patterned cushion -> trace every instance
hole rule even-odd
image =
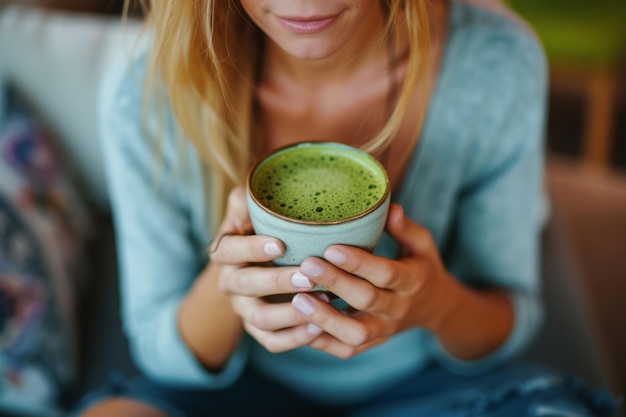
[[[85,270],[83,250],[90,228],[87,211],[66,175],[50,134],[34,115],[6,88],[0,87],[0,152],[0,410],[27,413],[31,415],[50,415],[58,408],[59,400],[71,386],[77,375],[76,317],[75,308],[78,294]]]

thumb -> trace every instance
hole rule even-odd
[[[230,192],[228,197],[226,211],[224,219],[220,228],[221,233],[249,234],[253,231],[248,210],[246,197],[244,188],[240,186],[236,187]]]
[[[435,247],[431,234],[427,229],[417,224],[405,216],[402,206],[396,203],[391,205],[386,225],[386,230],[393,239],[397,241],[400,246],[402,256],[417,255],[426,255],[433,251]]]

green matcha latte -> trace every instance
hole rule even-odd
[[[332,143],[302,143],[279,150],[262,161],[253,171],[250,186],[257,201],[268,210],[296,221],[320,223],[334,223],[360,216],[380,204],[387,192],[388,182],[384,168],[371,156],[348,146]]]

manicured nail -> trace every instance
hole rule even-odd
[[[273,242],[266,242],[264,245],[264,252],[269,256],[276,256],[282,254],[282,250],[280,246],[275,242],[271,241]]]
[[[311,315],[315,311],[315,307],[314,302],[307,297],[301,294],[296,294],[292,300],[292,306],[302,313],[306,315]]]
[[[299,272],[295,272],[291,277],[291,282],[294,287],[299,288],[311,288],[314,286],[313,285],[308,278]]]
[[[314,293],[313,293],[317,298],[326,303],[330,303],[330,298],[326,292],[316,292]]]
[[[315,261],[307,260],[300,265],[300,269],[303,273],[309,277],[314,278],[320,276],[323,272],[323,268],[316,262]]]
[[[325,259],[326,259],[334,264],[340,264],[344,263],[347,259],[345,255],[340,251],[334,248],[330,248],[325,251],[324,255]]]
[[[307,332],[311,335],[316,336],[320,335],[323,331],[321,328],[312,323],[308,323],[306,326],[306,328]]]

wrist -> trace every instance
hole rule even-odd
[[[439,301],[435,303],[437,307],[435,311],[430,316],[430,318],[424,326],[437,337],[441,334],[448,332],[455,320],[455,317],[462,313],[466,289],[452,276],[446,275],[446,279],[442,281],[434,295],[434,299]]]
[[[237,345],[243,332],[243,328],[240,318],[232,309],[228,296],[218,289],[218,279],[219,267],[209,265],[198,276],[187,294],[181,301],[177,318],[179,332],[183,341],[196,358],[210,371],[217,371],[225,364]]]
[[[493,352],[506,341],[513,327],[514,319],[513,307],[509,296],[503,291],[495,289],[491,290],[477,290],[463,286],[460,282],[454,280],[446,290],[444,302],[436,320],[431,323],[430,330],[450,355],[465,360],[475,360],[483,357]]]

